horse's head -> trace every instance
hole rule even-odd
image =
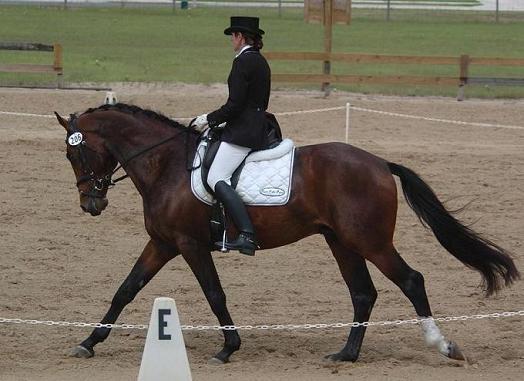
[[[80,195],[80,206],[84,212],[88,212],[93,216],[99,215],[108,206],[108,201],[106,197],[108,189],[111,184],[111,176],[117,164],[117,160],[113,157],[106,147],[103,140],[96,132],[96,126],[89,125],[88,118],[77,117],[73,114],[68,121],[55,112],[58,121],[65,129],[67,133],[66,139],[67,151],[66,155],[71,164],[77,180],[76,185]]]

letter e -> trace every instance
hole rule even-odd
[[[171,309],[160,309],[158,310],[159,326],[159,335],[158,339],[161,340],[171,340],[171,335],[169,334],[165,334],[164,332],[164,328],[168,325],[164,318],[165,315],[170,315],[171,313]]]

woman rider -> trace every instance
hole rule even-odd
[[[231,17],[230,26],[224,30],[224,34],[230,35],[233,48],[236,53],[228,79],[229,96],[226,103],[216,111],[198,116],[193,124],[197,130],[202,131],[208,124],[211,129],[225,122],[225,127],[221,135],[221,142],[214,160],[210,168],[207,183],[214,190],[216,198],[222,203],[239,231],[239,236],[233,241],[226,243],[226,248],[239,251],[244,254],[254,255],[256,247],[254,228],[242,200],[236,192],[230,185],[230,180],[233,173],[251,151],[267,148],[268,144],[266,110],[268,106],[270,94],[270,69],[266,60],[259,52],[263,45],[262,40],[263,30],[259,29],[259,19],[255,17]]]

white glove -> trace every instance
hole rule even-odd
[[[207,125],[208,125],[207,114],[202,114],[202,115],[197,116],[193,123],[193,127],[196,128],[194,129],[200,132],[204,130]]]

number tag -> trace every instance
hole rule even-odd
[[[80,132],[76,132],[69,136],[68,140],[68,144],[72,146],[74,146],[78,145],[83,142],[83,137],[81,133]]]

